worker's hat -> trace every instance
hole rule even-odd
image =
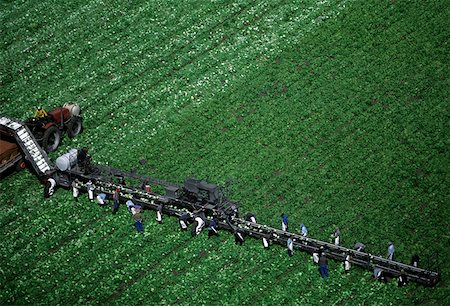
[[[42,106],[38,106],[37,109],[40,110],[42,109]]]

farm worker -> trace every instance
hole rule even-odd
[[[319,262],[320,256],[321,258],[323,251],[324,253],[324,247],[322,246],[320,246],[318,250],[316,251],[318,252],[313,252],[312,256],[313,258],[313,262],[314,264],[318,264]]]
[[[404,273],[404,270],[402,269],[401,273],[398,279],[398,287],[402,287],[406,285],[407,283],[407,277]]]
[[[72,190],[73,196],[75,201],[78,202],[78,198],[80,190],[80,185],[78,179],[74,179],[76,180],[73,180],[71,186],[72,186]]]
[[[236,217],[237,219],[239,216],[239,214],[238,207],[234,204],[231,205],[232,213],[232,217]]]
[[[314,264],[318,264],[319,262],[319,257],[320,259],[319,253],[315,252],[312,253],[313,262]]]
[[[307,229],[304,224],[301,224],[300,227],[302,236],[306,237],[308,232]]]
[[[411,265],[415,267],[418,267],[418,264],[420,260],[420,258],[416,253],[414,256],[413,254],[411,261]]]
[[[149,193],[151,192],[151,188],[149,184],[148,185],[148,181],[144,181],[141,186],[142,190]]]
[[[119,187],[113,192],[113,204],[112,213],[115,214],[117,213],[119,206],[120,195],[120,191],[121,191]]]
[[[88,192],[88,196],[89,200],[93,201],[94,199],[94,193],[95,187],[91,180],[89,180],[86,184],[86,188]]]
[[[133,218],[135,222],[135,227],[138,233],[143,233],[144,230],[143,227],[142,217],[140,213],[133,215]]]
[[[132,208],[131,206],[131,211],[132,215],[134,215],[138,213],[141,213],[142,209],[142,206],[138,205],[135,204]]]
[[[256,223],[256,219],[255,214],[251,213],[249,213],[245,216],[245,220],[251,222]]]
[[[37,118],[44,118],[48,116],[48,115],[44,109],[43,110],[42,106],[38,106],[36,111],[35,112],[34,117]]]
[[[125,186],[126,184],[125,180],[123,176],[118,176],[118,184]]]
[[[205,222],[201,217],[197,216],[194,218],[194,222],[192,230],[192,236],[194,236],[199,235],[203,228],[205,224]]]
[[[132,213],[132,208],[136,205],[131,201],[133,200],[127,200],[126,203],[127,208],[130,213]]]
[[[86,147],[81,148],[83,149],[78,149],[77,152],[77,163],[80,167],[84,167],[88,158],[88,148]]]
[[[100,207],[104,207],[107,205],[105,205],[107,201],[106,200],[106,195],[105,193],[101,193],[99,194],[98,194],[96,198],[97,202],[98,203]]]
[[[268,249],[270,245],[269,240],[269,236],[263,236],[262,238],[262,242],[264,249]]]
[[[386,257],[390,260],[394,260],[394,256],[395,248],[392,242],[389,242],[388,247],[388,257]]]
[[[56,187],[56,181],[52,178],[48,178],[46,182],[45,181],[44,192],[44,198],[48,198],[53,195]]]
[[[186,231],[187,229],[187,223],[190,216],[188,214],[184,214],[180,216],[179,219],[180,228],[182,231]]]
[[[375,267],[373,271],[373,275],[375,279],[377,279],[381,281],[382,280],[384,280],[383,274],[383,270],[381,268],[377,267]]]
[[[336,229],[333,235],[334,239],[334,243],[335,245],[339,245],[340,241],[340,231],[339,227],[336,227]]]
[[[236,229],[234,232],[235,240],[235,244],[243,245],[244,241],[244,236],[242,232]]]
[[[328,262],[325,253],[322,253],[322,254],[319,259],[319,271],[322,278],[324,278],[324,277],[328,278]]]
[[[162,204],[158,204],[160,205],[157,207],[156,215],[156,219],[159,224],[163,223],[162,222],[162,211],[163,207]]]
[[[215,218],[214,218],[209,222],[208,231],[208,239],[213,236],[218,236],[218,232],[216,228],[218,225],[218,220]]]
[[[282,220],[282,229],[283,231],[287,231],[288,229],[288,217],[284,212],[281,216]]]
[[[365,246],[363,243],[359,242],[357,242],[354,247],[355,250],[360,252],[364,252]]]
[[[288,255],[289,257],[293,256],[293,251],[294,253],[293,246],[293,241],[291,237],[289,237],[287,241],[287,249]]]
[[[351,265],[351,255],[347,253],[347,254],[344,261],[344,272],[348,273],[350,271]]]

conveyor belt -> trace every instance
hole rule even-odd
[[[207,224],[211,218],[212,212],[218,213],[219,224],[219,228],[231,231],[238,229],[243,233],[248,236],[260,239],[264,237],[273,243],[279,244],[285,247],[289,237],[293,239],[295,248],[309,253],[319,252],[320,248],[325,249],[328,257],[343,262],[347,254],[351,255],[351,264],[373,271],[374,268],[379,268],[395,277],[399,276],[402,274],[407,276],[409,280],[428,286],[434,286],[439,280],[439,274],[435,272],[430,271],[367,253],[358,251],[342,246],[336,245],[311,238],[273,228],[262,224],[250,222],[239,218],[232,218],[227,222],[226,214],[222,214],[215,206],[203,206],[197,203],[191,203],[177,199],[146,192],[135,188],[114,183],[96,180],[96,194],[101,192],[111,195],[118,186],[121,190],[121,200],[130,199],[133,195],[133,202],[139,204],[148,209],[156,210],[160,204],[163,204],[163,213],[174,216],[179,216],[187,212],[192,212],[202,209],[206,210]],[[84,179],[88,178],[84,175]]]
[[[35,138],[26,125],[14,119],[6,117],[0,117],[0,128],[7,131],[13,135],[25,156],[25,159],[31,164],[33,168],[39,176],[44,176],[46,172],[52,169],[52,166],[45,151],[39,146]]]

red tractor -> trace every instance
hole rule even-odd
[[[68,137],[73,138],[83,131],[82,118],[80,115],[80,107],[76,104],[66,104],[62,107],[56,108],[48,112],[47,116],[39,118],[30,118],[25,122],[36,139],[37,141],[46,152],[52,152],[56,150],[60,144],[62,133],[67,132]]]

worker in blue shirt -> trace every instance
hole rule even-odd
[[[218,220],[215,218],[214,218],[209,222],[208,231],[208,239],[213,236],[218,236],[218,232],[216,228],[218,225]]]
[[[288,229],[288,217],[284,212],[281,216],[282,220],[282,229],[283,231],[287,231]]]
[[[308,231],[304,224],[301,224],[300,227],[302,236],[306,237],[308,232]]]
[[[126,205],[129,212],[132,213],[132,210],[131,209],[136,206],[135,205],[132,201],[133,200],[128,200],[127,202],[126,200]]]
[[[96,198],[97,202],[98,203],[100,207],[105,207],[106,205],[106,195],[105,193],[102,193],[98,194]]]

